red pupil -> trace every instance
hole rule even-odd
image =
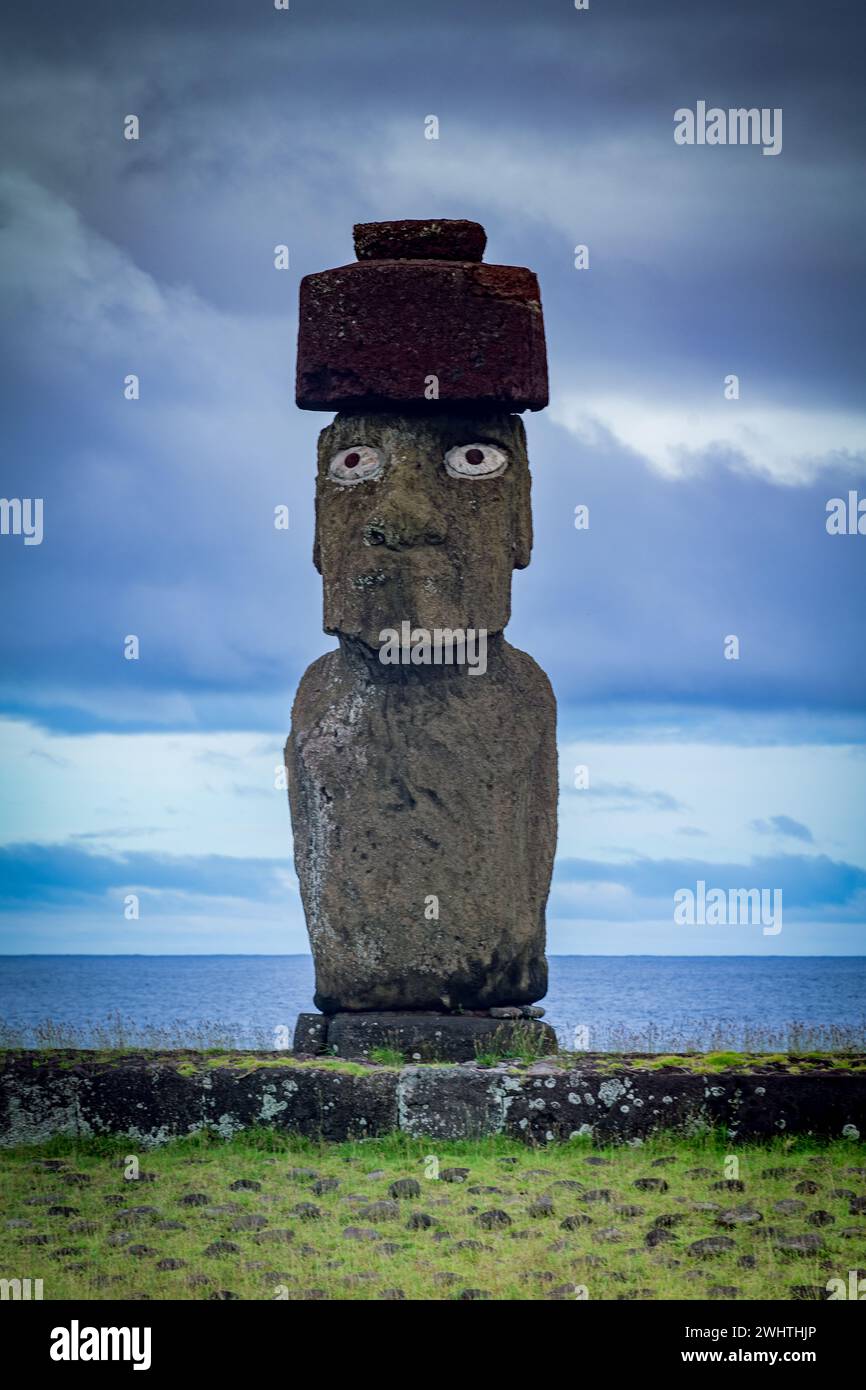
[[[360,459],[360,455],[356,452],[351,452],[345,457],[344,462],[345,467],[351,469],[357,466],[361,460]]]
[[[475,448],[467,450],[466,457],[467,462],[474,466],[481,464],[484,460],[484,455],[482,450]]]

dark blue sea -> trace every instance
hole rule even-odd
[[[682,1051],[737,1047],[773,1051],[789,1048],[866,1047],[866,957],[671,957],[551,956],[550,990],[542,1003],[564,1046],[604,1050]],[[268,1049],[286,1045],[299,1011],[312,1009],[313,973],[310,956],[39,956],[0,956],[0,1041],[8,1045],[133,1046],[231,1046]]]

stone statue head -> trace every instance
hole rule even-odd
[[[319,436],[314,561],[324,580],[324,630],[356,639],[378,649],[380,632],[408,621],[414,628],[481,628],[491,635],[502,631],[510,617],[511,571],[528,565],[532,541],[529,473],[523,424],[516,414],[473,412],[424,416],[386,413],[341,413]]]

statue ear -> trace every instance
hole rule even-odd
[[[320,575],[322,574],[321,563],[321,554],[319,528],[319,510],[318,489],[315,500],[315,519],[314,536],[313,553],[312,557],[315,568]]]
[[[527,466],[522,471],[515,507],[512,544],[514,569],[524,569],[530,564],[532,543],[531,488],[531,479]]]
[[[529,565],[532,547],[531,480],[526,449],[526,438],[523,423],[519,417],[514,418],[516,452],[518,458],[519,478],[515,499],[512,523],[513,569],[524,569]]]
[[[335,421],[321,430],[318,437],[317,446],[317,469],[319,473],[323,471],[332,452],[331,445],[333,430],[333,425],[338,417],[335,417]],[[313,553],[313,563],[318,573],[322,574],[321,563],[319,490],[317,479],[315,498],[315,523]]]

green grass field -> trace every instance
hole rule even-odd
[[[766,1299],[827,1298],[827,1280],[866,1273],[866,1145],[844,1140],[826,1145],[800,1138],[731,1148],[721,1136],[658,1138],[635,1147],[595,1148],[581,1141],[535,1149],[505,1140],[418,1143],[403,1137],[326,1146],[259,1130],[226,1142],[204,1135],[137,1155],[127,1141],[61,1141],[0,1154],[2,1209],[0,1278],[42,1278],[44,1299],[518,1299]]]

